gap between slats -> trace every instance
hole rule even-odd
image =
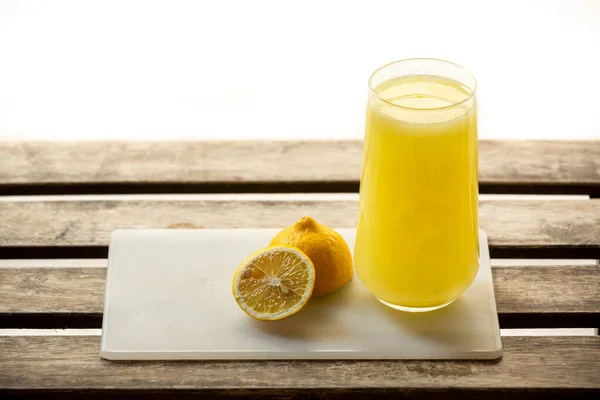
[[[0,202],[31,202],[54,201],[97,201],[101,200],[122,201],[138,200],[155,201],[169,201],[180,200],[185,201],[214,200],[247,201],[291,201],[314,200],[322,201],[359,200],[359,194],[334,192],[330,193],[320,193],[308,192],[306,193],[225,193],[203,194],[180,194],[172,193],[150,194],[93,194],[87,195],[81,194],[45,195],[30,195],[0,196]],[[583,194],[579,195],[559,194],[480,194],[480,200],[538,200],[542,201],[549,200],[589,200],[591,196]]]
[[[162,183],[143,183],[139,182],[121,183],[83,183],[63,184],[59,183],[47,184],[29,184],[25,185],[11,184],[0,184],[0,196],[72,195],[99,195],[104,194],[125,195],[134,193],[139,194],[214,194],[223,193],[238,194],[255,193],[260,194],[283,193],[299,194],[304,193],[344,193],[353,194],[358,193],[360,185],[358,181],[338,182],[334,181],[288,182],[255,182],[237,183],[233,182],[175,183],[166,182]],[[527,184],[511,183],[484,183],[479,183],[479,193],[484,194],[513,194],[586,195],[594,197],[600,197],[600,186],[595,184],[566,184],[544,183]]]

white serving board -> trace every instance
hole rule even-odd
[[[486,235],[480,230],[480,270],[472,286],[451,305],[441,310],[419,314],[396,311],[384,306],[371,295],[355,274],[353,281],[338,292],[320,299],[313,299],[302,312],[281,322],[254,321],[239,309],[231,294],[231,282],[235,269],[249,254],[267,245],[279,229],[228,229],[224,230],[121,230],[113,232],[110,244],[101,346],[101,357],[113,360],[254,359],[494,359],[502,355],[498,318],[496,309]],[[355,229],[339,229],[340,233],[353,249]]]

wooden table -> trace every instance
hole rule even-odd
[[[306,214],[335,227],[353,227],[356,216],[362,144],[355,141],[297,141],[289,142],[216,142],[0,143],[0,194],[17,196],[0,198],[0,328],[100,328],[109,232],[118,228],[200,228],[281,227]],[[184,396],[289,397],[312,395],[316,397],[386,397],[491,398],[533,397],[560,394],[569,399],[600,397],[600,336],[503,337],[504,358],[493,362],[350,361],[196,362],[110,362],[99,359],[99,336],[0,336],[0,395],[42,397],[53,394],[90,397],[152,395]],[[600,259],[600,199],[535,200],[481,199],[481,226],[488,234],[493,258]],[[501,328],[597,328],[600,324],[600,273],[596,261],[585,265],[495,267],[493,274]],[[585,194],[600,197],[600,142],[484,141],[480,143],[480,193],[559,194]],[[41,196],[58,194],[74,194],[79,196]],[[331,199],[330,193],[347,192]],[[292,193],[321,193],[308,196]]]

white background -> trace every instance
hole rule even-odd
[[[0,0],[0,139],[55,139],[362,138],[367,79],[371,72],[384,63],[408,57],[437,57],[463,64],[474,73],[480,84],[480,136],[486,138],[600,138],[600,1],[314,1],[34,1]]]

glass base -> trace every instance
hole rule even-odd
[[[437,310],[445,307],[452,303],[455,300],[453,300],[449,302],[438,306],[430,307],[406,307],[393,304],[385,301],[378,298],[379,301],[383,304],[387,306],[396,310],[413,313],[426,312]]]

